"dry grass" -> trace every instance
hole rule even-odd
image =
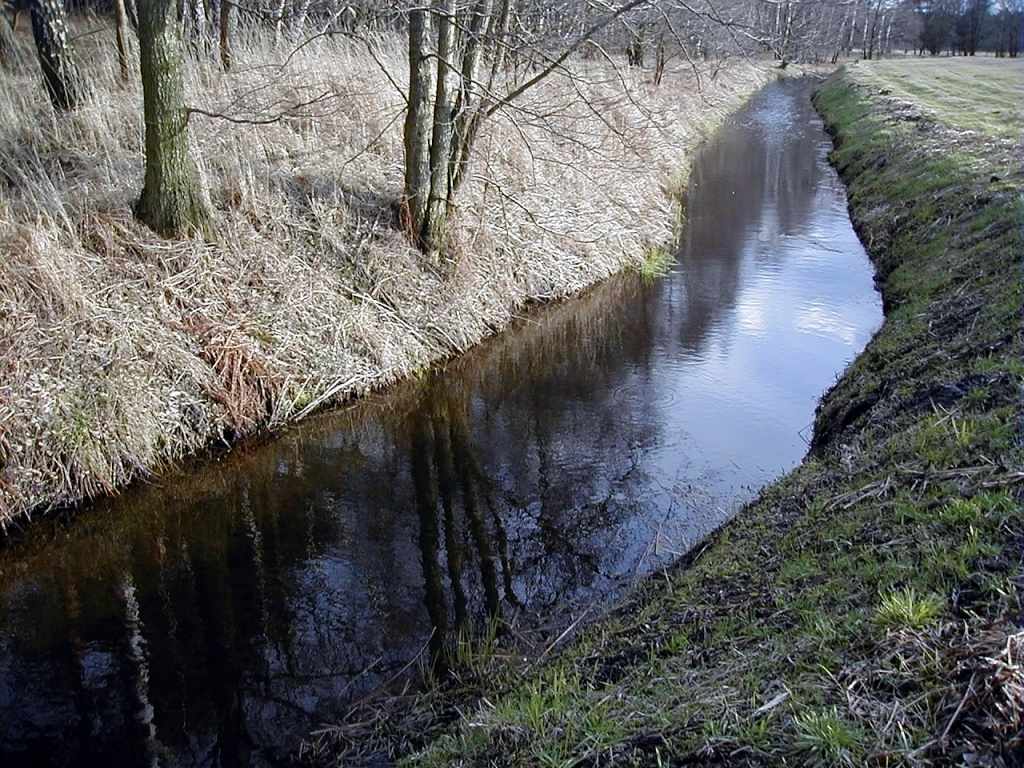
[[[503,116],[487,128],[454,225],[450,260],[438,267],[426,263],[399,232],[393,207],[401,189],[401,97],[361,45],[321,38],[290,56],[256,32],[239,35],[234,71],[224,75],[211,55],[188,63],[190,105],[244,119],[265,119],[289,105],[327,94],[316,106],[263,126],[192,115],[190,139],[216,208],[216,242],[166,242],[132,220],[131,207],[142,185],[141,85],[119,83],[109,29],[78,44],[93,94],[74,115],[56,115],[47,103],[34,62],[0,82],[0,527],[36,510],[104,494],[210,444],[281,426],[319,407],[404,377],[501,329],[526,302],[569,296],[631,263],[670,238],[674,217],[670,195],[696,143],[771,74],[739,62],[722,68],[698,95],[691,75],[680,69],[654,90],[641,74],[592,67],[584,83],[552,78],[531,94],[514,120]],[[401,86],[405,63],[400,39],[379,42],[376,57]]]

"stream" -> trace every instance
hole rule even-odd
[[[509,330],[427,377],[300,424],[268,444],[243,446],[222,458],[162,477],[66,520],[40,520],[18,541],[0,549],[0,763],[4,766],[239,766],[276,764],[309,733],[405,669],[420,652],[484,630],[491,615],[572,618],[608,605],[638,579],[670,564],[805,455],[817,400],[866,343],[883,319],[869,261],[850,224],[844,188],[826,160],[831,143],[809,101],[811,82],[789,79],[765,87],[696,155],[688,198],[688,224],[669,275],[650,281],[630,272],[608,280],[582,297],[532,313]]]

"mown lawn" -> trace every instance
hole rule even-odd
[[[974,131],[989,136],[1007,139],[1019,139],[1022,135],[1024,112],[1024,60],[983,57],[944,57],[863,61],[850,67],[852,76],[861,83],[889,91],[892,98],[908,101],[927,111],[931,117],[954,129]]]

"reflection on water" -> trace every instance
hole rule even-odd
[[[271,763],[307,732],[392,676],[426,646],[439,653],[457,632],[480,631],[490,616],[513,611],[541,615],[556,608],[567,613],[611,595],[684,551],[765,483],[801,460],[816,399],[864,343],[881,318],[868,263],[847,219],[843,190],[825,161],[828,144],[801,82],[767,87],[700,155],[692,176],[687,234],[672,274],[649,285],[630,275],[610,281],[579,300],[545,311],[425,381],[312,421],[270,445],[239,450],[220,463],[143,488],[64,525],[40,523],[22,543],[0,552],[0,743],[5,765],[246,765]]]

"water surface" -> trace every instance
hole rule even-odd
[[[42,523],[0,554],[0,751],[3,765],[264,765],[277,760],[304,735],[389,678],[424,648],[481,628],[490,615],[569,616],[612,599],[633,580],[669,563],[805,454],[816,400],[863,346],[882,318],[869,264],[847,218],[845,192],[825,158],[830,145],[802,82],[788,81],[768,86],[699,153],[692,176],[685,238],[669,276],[649,283],[631,274],[608,281],[583,298],[543,311],[426,380],[313,420],[269,445],[240,449],[221,462],[141,488],[65,523]]]

